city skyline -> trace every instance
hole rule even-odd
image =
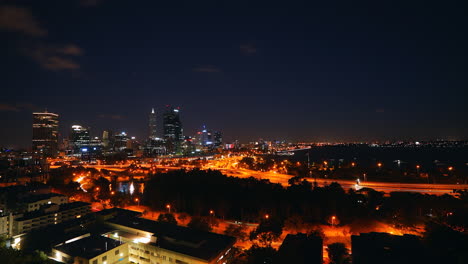
[[[244,5],[236,2],[214,5],[206,3],[145,3],[137,6],[118,1],[96,1],[91,4],[76,0],[60,3],[25,1],[2,1],[0,7],[0,33],[7,41],[0,43],[0,49],[3,95],[0,101],[0,120],[9,127],[0,130],[0,146],[15,147],[29,147],[31,135],[31,112],[45,109],[60,114],[61,134],[75,123],[85,124],[94,130],[124,129],[138,138],[147,138],[149,109],[154,106],[177,105],[182,106],[184,129],[190,136],[204,124],[214,129],[223,131],[225,140],[253,141],[262,138],[296,141],[351,141],[444,139],[463,140],[468,134],[466,96],[464,88],[468,85],[464,76],[467,40],[462,33],[466,20],[461,7],[428,3],[423,6],[404,2],[364,4],[353,3],[337,4],[333,3],[280,5],[273,2]]]

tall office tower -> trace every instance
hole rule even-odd
[[[222,147],[222,133],[218,131],[217,131],[215,132],[214,133],[214,147],[217,148]]]
[[[127,143],[129,140],[130,139],[126,133],[127,132],[120,132],[122,133],[115,134],[114,137],[114,147],[116,151],[122,151],[126,149],[127,147]]]
[[[113,132],[110,130],[104,130],[102,136],[102,144],[105,151],[109,151],[114,150],[114,145],[115,141]]]
[[[152,110],[149,116],[149,138],[154,140],[155,139],[157,138],[157,121],[156,114],[153,107]]]
[[[90,145],[91,138],[89,133],[89,129],[85,128],[80,125],[74,125],[73,124],[72,129],[70,136],[70,140],[72,144],[73,152],[74,153],[79,153],[83,151],[87,152]]]
[[[33,132],[32,139],[33,151],[40,153],[46,156],[56,156],[58,151],[58,135],[59,115],[45,111],[46,112],[39,112],[33,113]]]
[[[210,129],[209,131],[204,124],[202,130],[197,133],[198,135],[198,144],[203,147],[211,147],[213,143],[212,133]]]
[[[181,144],[184,140],[183,133],[182,124],[180,120],[179,108],[175,108],[170,106],[166,106],[166,109],[163,116],[163,120],[164,140],[166,141],[167,149],[167,153],[178,154],[181,152]]]

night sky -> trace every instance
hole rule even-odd
[[[166,104],[181,106],[181,117],[186,135],[192,135],[204,124],[209,128],[222,131],[226,140],[285,139],[295,141],[325,141],[465,139],[468,134],[467,80],[468,10],[461,1],[401,1],[343,2],[321,1],[281,1],[145,1],[90,0],[84,1],[0,1],[0,122],[0,146],[29,147],[31,140],[32,111],[47,109],[60,115],[61,132],[66,136],[71,125],[75,123],[91,127],[93,135],[100,136],[103,129],[121,130],[140,139],[148,136],[148,114],[154,106],[160,115]]]

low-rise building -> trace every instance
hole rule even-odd
[[[54,247],[52,250],[51,258],[62,263],[85,264],[111,264],[120,263],[124,264],[129,263],[128,252],[128,245],[117,240],[116,240],[101,236],[90,236],[68,243]]]
[[[56,224],[66,221],[82,217],[90,212],[90,204],[83,202],[73,202],[59,205],[57,204],[50,204],[44,207],[40,210],[29,212],[23,214],[15,215],[12,224],[11,232],[10,236],[14,236],[23,234],[35,229],[38,229],[49,225]]]
[[[424,260],[426,255],[423,245],[419,237],[412,235],[406,235],[401,236],[384,233],[373,232],[369,233],[362,233],[358,236],[354,234],[351,238],[352,246],[352,263],[357,264],[393,263],[428,263]]]
[[[287,235],[279,249],[276,261],[275,263],[314,264],[323,264],[323,240],[320,236],[309,235],[300,233],[295,235],[291,234]]]
[[[232,237],[203,231],[196,230],[167,223],[159,222],[136,217],[117,217],[106,221],[107,226],[115,230],[106,234],[108,237],[119,241],[126,242],[129,248],[129,261],[133,263],[148,264],[225,264],[230,263],[231,251],[236,239]]]
[[[42,206],[53,204],[57,204],[59,205],[68,203],[68,198],[65,196],[60,194],[52,193],[46,193],[48,194],[43,194],[33,195],[26,198],[21,201],[24,205],[25,208],[27,212],[30,212],[35,211],[41,209]]]

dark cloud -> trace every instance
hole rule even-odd
[[[9,104],[4,103],[0,103],[0,111],[9,112],[16,112],[20,111],[20,110],[17,106]]]
[[[218,67],[211,65],[202,65],[204,66],[199,66],[192,69],[194,70],[192,71],[197,72],[214,73],[221,72],[221,68],[220,70]]]
[[[35,19],[31,13],[28,9],[19,7],[11,6],[0,6],[0,29],[9,31],[22,33],[26,35],[37,37],[47,36],[47,30],[43,29]]]
[[[120,120],[125,119],[125,117],[121,115],[115,115],[117,114],[111,115],[101,114],[97,116],[100,118],[107,119]]]
[[[79,3],[82,6],[87,7],[91,7],[96,6],[102,3],[103,2],[105,1],[103,0],[80,0]]]
[[[36,39],[47,35],[47,30],[43,29],[35,19],[29,10],[25,8],[13,6],[0,6],[0,29],[9,31],[22,33],[31,37],[32,37],[26,44],[22,43],[24,47],[22,48],[23,54],[35,60],[42,68],[53,71],[66,70],[70,70],[77,71],[81,66],[71,56],[81,56],[83,53],[82,49],[73,44],[61,45],[54,45],[46,43],[38,44]]]
[[[18,112],[24,110],[32,110],[36,107],[32,104],[28,103],[20,103],[14,104],[4,103],[0,103],[0,111],[5,112]]]
[[[76,70],[80,69],[80,65],[75,61],[74,57],[78,56],[83,54],[83,51],[77,46],[73,44],[69,44],[64,46],[44,45],[40,45],[35,48],[31,49],[25,49],[25,54],[35,60],[41,67],[45,69],[54,71],[67,70]]]
[[[70,44],[58,49],[57,50],[58,53],[61,53],[65,55],[71,55],[76,56],[83,55],[83,53],[82,49],[77,46],[73,44]]]
[[[250,44],[244,44],[240,45],[240,52],[245,55],[251,55],[256,53],[257,51],[256,47],[254,45]]]

